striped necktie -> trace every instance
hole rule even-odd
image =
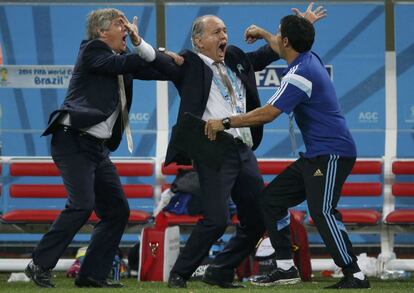
[[[230,96],[231,100],[232,107],[236,108],[234,107],[236,107],[237,100],[236,102],[236,97],[233,86],[231,82],[225,69],[225,66],[223,62],[216,62],[212,64],[217,67],[220,77],[228,92]]]
[[[222,82],[226,88],[230,97],[231,105],[235,114],[241,114],[240,112],[236,110],[238,105],[237,104],[237,99],[235,91],[226,70],[225,65],[223,62],[216,62],[212,65],[216,66]],[[246,144],[250,147],[254,146],[253,145],[253,141],[251,133],[250,128],[245,127],[243,128],[236,128],[236,131],[245,144]]]

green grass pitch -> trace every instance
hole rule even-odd
[[[120,289],[90,288],[81,289],[74,286],[73,279],[67,277],[62,273],[55,273],[54,281],[57,287],[53,289],[38,288],[32,282],[28,283],[16,282],[18,283],[7,283],[10,273],[0,273],[0,292],[5,293],[35,293],[40,292],[63,293],[88,292],[92,293],[97,292],[114,292],[118,293],[129,292],[149,292],[153,293],[174,292],[185,292],[189,293],[206,292],[247,292],[301,292],[305,293],[322,292],[338,292],[338,290],[324,290],[323,288],[336,282],[338,279],[315,277],[312,282],[301,283],[293,285],[289,285],[268,287],[257,287],[246,283],[247,288],[241,289],[221,289],[215,286],[211,286],[198,281],[188,282],[188,288],[184,289],[171,289],[167,288],[166,283],[160,282],[139,282],[135,279],[121,279],[125,287]],[[346,290],[346,292],[414,292],[414,278],[403,280],[390,280],[384,281],[374,278],[370,278],[371,286],[371,290]]]

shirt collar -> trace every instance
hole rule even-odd
[[[311,51],[305,51],[307,52],[300,53],[293,61],[283,72],[282,74],[283,76],[287,74],[291,68],[295,66],[301,62],[303,58],[309,54],[311,54]]]
[[[214,63],[217,63],[214,60],[207,56],[199,52],[197,54],[205,63],[206,64],[211,67],[212,67]],[[225,64],[224,61],[221,63]]]

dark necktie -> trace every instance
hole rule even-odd
[[[131,154],[132,154],[133,150],[133,143],[131,131],[129,124],[129,117],[127,107],[126,97],[125,90],[123,75],[118,75],[119,90],[121,106],[121,111],[122,119],[124,127],[127,140],[128,149]]]

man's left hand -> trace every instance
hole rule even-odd
[[[222,120],[208,120],[205,125],[205,135],[207,135],[210,140],[215,140],[216,138],[217,132],[222,131],[224,130],[224,126],[222,122]]]
[[[305,12],[301,12],[298,8],[292,8],[292,12],[293,12],[297,15],[305,18],[311,22],[313,24],[319,20],[326,17],[327,15],[327,10],[322,7],[324,6],[319,6],[314,10],[312,10],[313,8],[314,3],[312,1],[308,6]]]
[[[266,33],[268,34],[269,33],[260,27],[253,24],[252,23],[245,31],[245,41],[250,44],[254,43],[256,40],[261,39],[265,37]]]
[[[184,63],[184,58],[176,53],[171,51],[165,51],[164,53],[173,59],[176,64],[180,66]]]

